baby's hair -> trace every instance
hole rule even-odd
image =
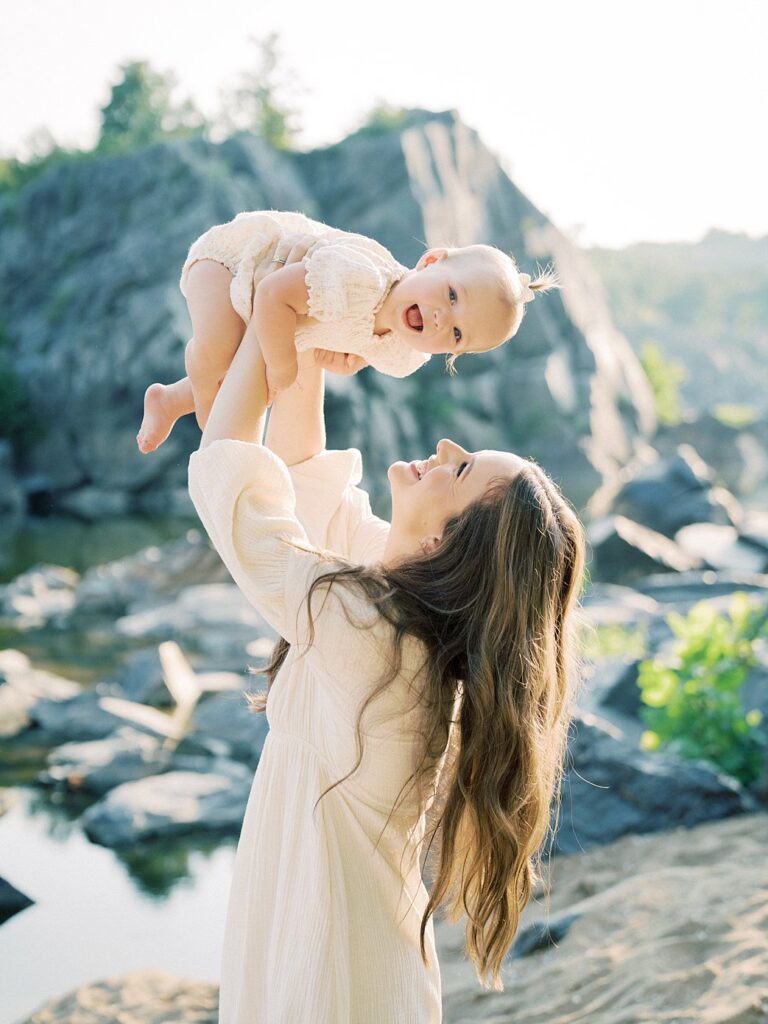
[[[545,292],[562,285],[553,266],[541,270],[537,261],[537,276],[531,279],[521,274],[514,256],[494,246],[483,244],[475,244],[461,247],[452,247],[449,252],[450,257],[454,259],[469,256],[479,256],[493,261],[499,271],[497,278],[498,287],[497,296],[509,317],[509,325],[507,337],[495,347],[499,347],[514,336],[517,332],[524,316],[526,304],[534,298],[535,294],[528,293],[527,288],[533,293]],[[455,362],[462,355],[468,353],[448,353],[446,357],[446,370],[451,375],[456,375]]]

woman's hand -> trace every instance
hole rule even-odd
[[[255,268],[253,280],[254,288],[267,276],[272,272],[284,266],[299,262],[320,247],[328,244],[328,240],[309,234],[287,233],[277,244],[273,253],[265,255]]]
[[[342,375],[353,375],[369,363],[359,355],[318,348],[313,349],[315,364],[322,366],[325,370]]]

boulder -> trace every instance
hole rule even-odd
[[[9,738],[21,733],[37,721],[36,716],[43,707],[59,708],[81,693],[81,684],[50,672],[34,668],[26,654],[13,649],[0,650],[0,737]]]
[[[200,759],[200,771],[178,770],[121,784],[88,808],[81,817],[83,829],[92,841],[108,847],[123,847],[195,832],[214,832],[235,836],[239,835],[254,773],[247,766],[223,759]]]
[[[574,716],[575,732],[568,746],[572,766],[563,780],[561,812],[552,852],[567,854],[611,842],[624,835],[663,831],[683,825],[689,827],[705,821],[759,811],[759,802],[735,780],[704,761],[692,762],[664,752],[646,752],[628,741],[623,731],[595,714],[577,711]]]
[[[722,488],[715,487],[712,472],[690,445],[680,445],[674,455],[664,459],[651,453],[651,461],[638,463],[625,469],[619,484],[605,488],[593,497],[589,509],[594,516],[619,515],[635,521],[669,538],[674,538],[679,529],[693,523],[710,523],[733,526],[741,517],[741,510],[735,498]]]
[[[218,1024],[218,987],[212,983],[178,978],[165,971],[153,969],[145,969],[84,984],[62,996],[48,1000],[21,1024],[114,1024],[119,1021],[123,1024]]]
[[[595,520],[589,524],[587,535],[590,548],[590,571],[595,580],[618,583],[628,582],[655,572],[681,572],[705,566],[702,559],[686,552],[672,540],[659,533],[621,515],[611,515]]]
[[[756,573],[765,573],[768,569],[768,547],[763,547],[740,536],[739,532],[734,526],[709,523],[694,523],[679,529],[675,535],[675,541],[687,554],[700,559],[713,569],[726,569]]]
[[[20,891],[4,878],[0,876],[0,924],[2,924],[17,913],[29,906],[33,905],[34,901],[24,893]]]
[[[740,497],[757,496],[768,488],[768,419],[764,417],[743,426],[734,426],[724,423],[710,413],[703,412],[672,426],[661,426],[654,439],[654,446],[665,456],[672,456],[681,444],[692,445],[711,468],[717,483]]]

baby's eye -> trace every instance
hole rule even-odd
[[[455,302],[457,297],[455,290],[453,288],[449,287],[449,299],[451,303]]]
[[[460,328],[454,327],[454,335],[456,342],[457,342],[461,341],[462,335]]]

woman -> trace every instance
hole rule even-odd
[[[262,442],[266,400],[264,362],[256,341],[245,339],[222,383],[189,466],[189,491],[206,530],[239,588],[282,638],[269,667],[267,695],[249,696],[253,710],[266,710],[270,727],[246,808],[228,907],[220,992],[220,1023],[413,1024],[441,1021],[441,989],[432,914],[445,901],[450,921],[467,914],[466,944],[481,984],[503,991],[499,971],[532,890],[558,787],[574,693],[571,630],[584,564],[583,532],[574,512],[539,466],[508,452],[469,452],[445,438],[422,463],[395,462],[388,470],[392,501],[392,524],[371,515],[358,450],[326,451],[323,411],[324,368],[353,373],[362,364],[342,365],[344,356],[303,354],[298,380],[272,406],[265,446]],[[202,329],[228,300],[228,280],[202,263],[188,298],[194,330]],[[430,896],[420,875],[429,810],[441,842]],[[301,240],[277,253],[273,267],[302,258],[308,248]]]

